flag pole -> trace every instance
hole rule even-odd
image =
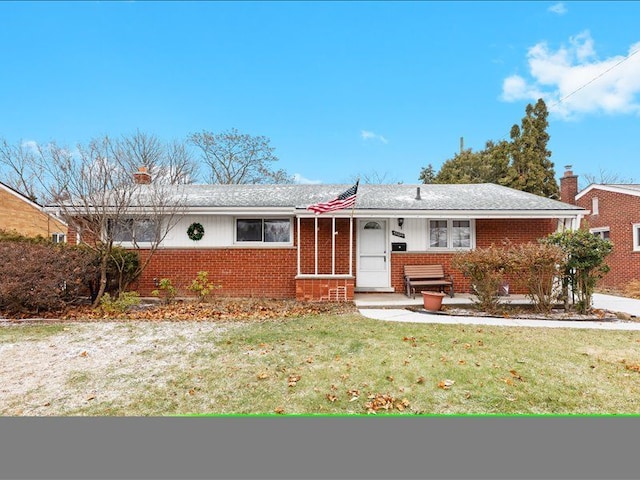
[[[350,224],[349,247],[349,276],[353,276],[353,225],[355,206],[355,201],[354,201],[350,218]],[[356,196],[357,194],[357,189],[359,188],[359,184],[360,178],[358,178],[356,182]]]

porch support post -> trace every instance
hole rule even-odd
[[[336,230],[335,232],[336,225],[336,221],[335,217],[336,216],[332,217],[332,275],[335,275],[335,242]]]
[[[314,257],[315,265],[315,275],[318,275],[318,218],[316,215],[314,218],[314,249],[315,253]]]
[[[297,275],[299,276],[301,273],[301,232],[300,228],[301,226],[301,221],[300,217],[297,217]]]
[[[349,276],[353,276],[353,216],[350,217],[349,236]]]

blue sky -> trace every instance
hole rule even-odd
[[[558,178],[568,163],[578,175],[606,173],[637,181],[640,145],[640,6],[639,2],[143,2],[0,2],[0,137],[10,142],[49,142],[71,145],[105,134],[116,136],[141,130],[168,140],[185,138],[189,133],[204,130],[219,132],[234,128],[244,133],[268,136],[279,160],[277,167],[296,175],[300,182],[347,183],[359,175],[376,175],[394,182],[417,183],[421,168],[431,163],[436,169],[459,150],[461,136],[466,148],[483,149],[486,141],[507,138],[512,125],[521,121],[527,104],[544,97],[550,110],[549,145]]]

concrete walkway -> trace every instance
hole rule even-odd
[[[451,315],[424,312],[418,312],[396,308],[359,308],[360,313],[367,318],[389,321],[415,323],[448,324],[464,324],[527,327],[563,328],[614,330],[640,331],[640,321],[611,321],[549,320],[527,319],[509,319],[489,317],[455,316]],[[635,317],[640,317],[640,300],[618,297],[610,295],[596,294],[594,298],[594,308],[617,312],[623,312]]]

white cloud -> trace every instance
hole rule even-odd
[[[559,15],[563,15],[567,13],[568,11],[565,4],[562,2],[553,5],[548,8],[548,11]]]
[[[387,145],[388,141],[384,136],[383,136],[370,131],[365,130],[361,130],[361,138],[364,140],[377,140]]]
[[[38,144],[36,141],[32,140],[26,140],[21,143],[21,146],[26,149],[31,151],[33,153],[38,153]]]
[[[322,180],[312,180],[305,178],[305,177],[298,173],[294,173],[293,175],[293,179],[294,183],[299,184],[322,184]]]
[[[626,55],[619,55],[600,60],[597,56],[594,42],[587,30],[569,39],[569,46],[562,46],[555,50],[545,42],[539,43],[530,48],[527,54],[530,80],[518,75],[508,76],[503,82],[502,99],[509,102],[524,100],[544,99],[550,111],[565,119],[569,119],[595,113],[618,114],[640,113],[640,42],[631,46]]]

